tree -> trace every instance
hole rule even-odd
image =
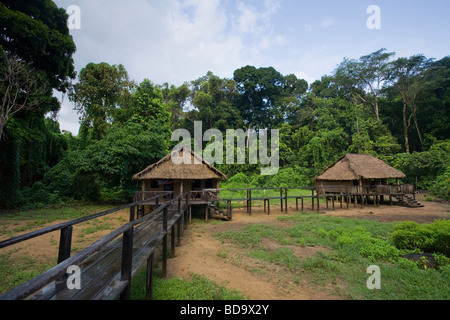
[[[402,110],[403,128],[403,134],[406,152],[410,154],[410,148],[408,131],[411,125],[411,120],[414,120],[415,125],[422,149],[424,144],[417,117],[417,103],[419,98],[428,87],[424,85],[427,80],[425,70],[429,67],[431,60],[422,55],[416,55],[409,58],[400,58],[390,63],[389,68],[389,73],[388,78],[397,92],[400,94],[403,104]]]
[[[75,108],[80,115],[81,126],[80,131],[81,135],[86,137],[86,139],[101,140],[105,135],[107,129],[114,119],[117,109],[126,101],[133,84],[128,78],[128,74],[123,65],[110,65],[106,63],[94,64],[96,63],[90,63],[80,71],[79,82],[73,86],[73,90],[69,95],[70,100],[74,102]]]
[[[67,25],[68,16],[63,8],[58,8],[54,2],[50,0],[19,1],[15,0],[3,0],[0,4],[0,46],[12,57],[18,58],[20,61],[31,64],[30,66],[36,70],[45,72],[50,87],[64,92],[70,85],[70,80],[75,77],[74,66],[72,56],[77,49],[70,34]]]
[[[64,10],[58,8],[51,0],[29,1],[16,1],[8,0],[0,2],[0,78],[1,84],[0,88],[1,102],[0,125],[0,140],[2,139],[4,127],[11,116],[21,111],[41,109],[49,106],[48,101],[52,95],[52,88],[65,92],[70,84],[70,80],[75,77],[72,55],[75,51],[75,45],[67,27],[67,15]],[[57,112],[56,107],[50,111]]]
[[[5,0],[0,3],[0,99],[1,103],[0,126],[0,205],[10,207],[21,203],[21,189],[32,186],[42,178],[48,168],[61,158],[64,151],[57,143],[60,133],[54,133],[45,116],[51,111],[55,116],[60,108],[60,103],[53,96],[54,89],[65,93],[75,75],[72,56],[76,48],[67,26],[68,15],[51,0],[37,0],[27,1]]]
[[[363,91],[366,94],[362,94],[356,90],[352,90],[354,95],[365,104],[369,104],[373,106],[377,120],[380,121],[379,101],[379,97],[384,84],[387,80],[388,61],[396,53],[387,53],[385,48],[365,56],[360,57],[359,60],[351,59],[353,60],[346,59],[339,65],[335,72],[335,77],[337,81],[345,84],[350,87],[355,87]]]
[[[0,91],[2,95],[0,115],[0,141],[2,138],[4,128],[10,117],[21,111],[32,110],[38,108],[39,104],[39,94],[45,88],[39,88],[42,82],[37,73],[28,65],[20,61],[16,58],[11,57],[6,53],[1,50],[0,53]]]
[[[244,120],[245,124],[248,128],[269,129],[275,127],[283,121],[284,115],[278,107],[279,99],[285,86],[285,77],[272,67],[256,69],[254,66],[247,66],[234,71],[234,79],[240,95],[237,104],[237,106]]]
[[[239,111],[235,105],[238,93],[234,80],[228,79],[223,79],[210,72],[206,75],[196,80],[192,81],[192,104],[196,108],[187,114],[191,121],[202,121],[205,130],[215,128],[224,132],[228,129],[237,129],[243,127],[242,118]]]

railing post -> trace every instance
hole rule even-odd
[[[288,195],[287,197],[288,192],[288,188],[285,188],[285,211],[287,215],[288,211]]]
[[[163,210],[163,233],[164,231],[162,254],[162,273],[161,277],[166,279],[167,275],[167,212],[168,210],[166,205]]]
[[[123,234],[122,251],[121,274],[121,281],[127,281],[128,283],[124,290],[122,292],[120,296],[120,300],[130,300],[131,294],[131,282],[133,250],[133,242],[134,226],[127,231]],[[130,208],[130,217],[133,216],[134,218],[135,205]]]
[[[182,201],[182,197],[181,195],[178,199],[178,212],[179,218],[178,218],[176,223],[177,229],[177,245],[180,246],[181,244],[181,226],[184,222],[184,214],[182,211],[181,205]]]
[[[146,300],[152,300],[153,286],[153,265],[154,257],[154,253],[153,251],[147,260],[147,264],[146,283]]]
[[[283,192],[281,187],[280,189],[280,200],[281,212],[285,211],[283,209]]]
[[[71,251],[72,234],[73,228],[72,226],[69,226],[62,229],[61,230],[60,237],[60,241],[58,259],[58,264],[64,261],[70,257]]]

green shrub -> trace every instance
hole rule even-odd
[[[437,220],[430,224],[425,224],[421,225],[414,222],[404,222],[398,225],[394,230],[392,234],[392,239],[397,248],[402,249],[407,249],[411,250],[418,249],[424,252],[437,253],[441,253],[450,256],[450,220]]]

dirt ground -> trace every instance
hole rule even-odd
[[[250,216],[244,209],[234,209],[232,222],[217,222],[211,221],[207,223],[196,221],[188,227],[182,240],[181,246],[176,248],[176,256],[168,261],[168,276],[190,279],[193,274],[202,275],[219,284],[238,291],[251,300],[314,300],[343,299],[325,286],[314,285],[305,275],[286,274],[281,267],[249,257],[238,246],[221,242],[212,236],[216,232],[234,229],[239,230],[243,225],[264,223],[277,224],[283,224],[277,218],[287,214],[280,212],[279,207],[272,206],[270,215],[264,212],[263,207],[254,207]],[[422,202],[426,207],[410,209],[396,206],[383,205],[379,207],[371,205],[360,207],[340,208],[337,202],[335,211],[321,209],[320,214],[341,217],[375,220],[384,222],[409,220],[424,223],[432,222],[437,219],[450,219],[450,203]],[[13,257],[30,256],[34,258],[37,264],[41,261],[55,261],[58,253],[59,231],[4,249],[0,249],[0,254],[7,254]],[[122,225],[129,218],[126,210],[113,215],[108,219],[109,227],[104,230],[86,234],[85,229],[105,222],[105,220],[75,226],[73,233],[73,247],[79,250],[90,244]],[[293,253],[301,260],[328,249],[319,247],[302,247],[292,246]],[[269,248],[277,249],[277,243],[265,238],[263,244]],[[296,213],[295,206],[289,208],[287,215]],[[6,235],[0,235],[0,241],[10,238]],[[18,223],[14,222],[9,228],[17,228]],[[52,225],[59,223],[54,221]]]
[[[190,226],[186,236],[182,242],[182,246],[176,250],[176,257],[168,262],[169,276],[189,279],[192,273],[202,275],[228,288],[237,290],[252,300],[316,300],[341,299],[340,295],[333,295],[329,288],[312,284],[310,280],[304,277],[297,279],[291,275],[286,276],[280,267],[266,263],[261,266],[261,262],[246,256],[241,249],[234,245],[222,243],[211,235],[216,232],[232,229],[240,229],[243,225],[263,223],[282,224],[277,218],[287,214],[281,212],[279,207],[271,207],[271,214],[264,213],[263,207],[252,208],[252,215],[247,214],[245,209],[234,209],[233,214],[233,221],[222,223],[194,224]],[[362,208],[360,206],[341,209],[338,203],[335,211],[321,209],[320,213],[332,216],[374,220],[385,222],[407,220],[422,223],[432,222],[437,219],[450,219],[450,205],[445,203],[429,202],[423,202],[425,207],[412,209],[395,206],[383,205],[379,207],[369,205]],[[305,259],[311,255],[315,255],[319,251],[326,251],[326,248],[316,247],[302,247],[292,246],[295,255],[300,259]],[[276,249],[277,244],[268,239],[262,241],[266,248]],[[296,213],[295,206],[289,208],[287,215]]]

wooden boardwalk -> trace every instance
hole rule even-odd
[[[189,220],[190,207],[188,201],[183,201],[186,197],[182,196],[174,200],[165,203],[151,213],[135,220],[136,208],[146,202],[136,203],[126,206],[130,208],[130,222],[104,237],[85,249],[70,257],[71,232],[72,226],[81,222],[109,214],[123,209],[124,207],[111,210],[83,219],[76,220],[8,240],[0,243],[1,248],[39,236],[60,229],[61,233],[59,256],[59,264],[33,279],[11,290],[0,296],[0,300],[19,300],[23,299],[38,300],[97,300],[130,299],[131,281],[135,274],[141,267],[146,266],[147,270],[146,289],[146,298],[151,300],[152,294],[153,270],[155,250],[162,241],[162,276],[166,277],[169,235],[172,255],[174,253]],[[67,271],[72,265],[80,269],[80,289],[70,289],[67,283],[68,275]]]

